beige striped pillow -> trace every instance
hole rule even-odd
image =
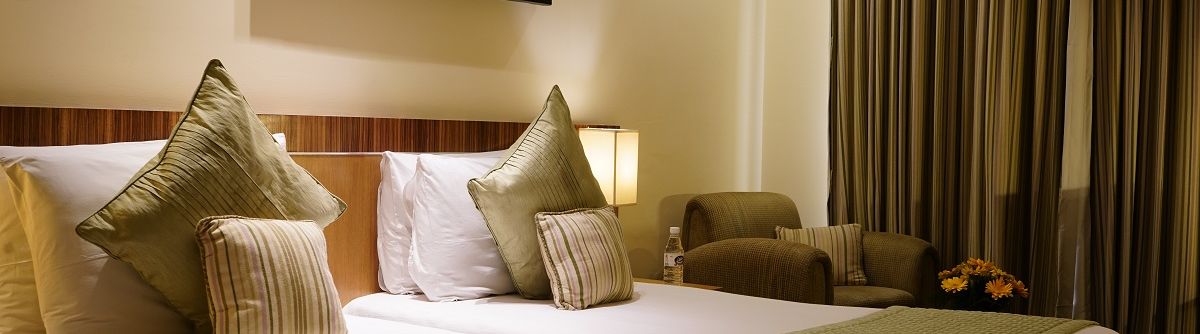
[[[321,229],[311,221],[295,221],[256,219],[234,216],[219,216],[202,219],[197,230],[197,241],[200,247],[207,287],[211,319],[215,333],[345,333],[346,329],[340,306],[340,300],[328,268],[326,244]]]
[[[541,254],[546,266],[554,302],[557,308],[568,310],[581,310],[591,306],[632,299],[633,280],[619,222],[612,208],[607,207],[600,209],[581,209],[557,213],[537,213],[536,218]]]
[[[820,249],[828,254],[832,262],[833,280],[833,285],[867,285],[867,279],[862,264],[862,234],[861,227],[858,223],[838,226],[792,229],[776,226],[777,239],[805,244]]]

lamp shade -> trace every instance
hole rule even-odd
[[[638,134],[637,130],[590,128],[579,129],[579,136],[594,176],[600,184],[608,203],[615,206],[637,204],[638,145]]]

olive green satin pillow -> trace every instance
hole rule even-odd
[[[592,173],[560,89],[555,85],[546,101],[541,114],[525,131],[508,151],[508,157],[501,159],[496,168],[484,176],[469,181],[468,189],[496,241],[500,253],[509,270],[514,286],[522,297],[533,299],[552,299],[549,279],[541,256],[534,216],[540,212],[558,212],[582,208],[605,207],[607,203],[598,183]]]
[[[129,264],[153,287],[162,293],[178,311],[193,322],[199,333],[211,332],[200,254],[194,237],[197,225],[203,217],[236,215],[285,220],[312,220],[322,227],[334,221],[345,209],[345,204],[329,192],[284,152],[279,151],[271,135],[255,115],[220,62],[214,59],[209,64],[190,105],[180,119],[163,150],[144,166],[113,200],[75,228],[79,236],[103,249],[110,255]]]

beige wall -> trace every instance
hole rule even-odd
[[[804,226],[828,226],[827,202],[829,190],[829,119],[828,106],[831,45],[831,1],[819,1],[769,0],[767,4],[766,31],[766,68],[764,98],[763,156],[762,165],[763,175],[762,190],[786,194],[795,201]]]
[[[125,0],[100,2],[10,1],[0,3],[0,104],[15,105],[180,110],[186,103],[208,58],[221,58],[259,113],[271,113],[523,121],[534,117],[551,85],[561,85],[578,122],[615,124],[641,130],[640,204],[620,209],[637,276],[657,277],[667,226],[679,225],[684,203],[693,193],[762,189],[785,192],[797,199],[808,226],[823,222],[827,164],[826,114],[828,38],[828,3],[754,0],[563,0],[548,8],[497,0],[364,0],[348,2],[245,0],[170,2]]]

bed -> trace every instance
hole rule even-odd
[[[564,311],[556,309],[549,301],[525,300],[513,294],[459,302],[430,302],[420,295],[396,295],[377,293],[357,298],[345,306],[344,313],[351,316],[439,328],[464,333],[559,333],[564,328],[571,328],[574,333],[775,333],[780,333],[852,319],[877,311],[873,309],[837,306],[821,306],[730,294],[717,291],[658,284],[635,283],[634,300],[599,306],[580,311]]]
[[[784,333],[826,325],[862,317],[881,310],[876,309],[799,303],[730,294],[721,292],[671,285],[636,283],[634,300],[601,306],[581,311],[564,311],[555,309],[549,301],[525,300],[514,294],[460,302],[430,302],[419,295],[397,295],[378,293],[356,298],[345,306],[344,311],[351,323],[368,321],[409,325],[417,329],[437,329],[461,333],[560,333],[567,327],[573,333]],[[1093,326],[1078,332],[1085,334],[1115,333],[1103,327]],[[363,325],[357,333],[387,333]]]
[[[684,287],[637,283],[633,300],[580,311],[558,311],[550,301],[526,300],[512,294],[458,302],[431,302],[418,295],[394,295],[382,293],[378,283],[378,260],[376,248],[376,207],[380,160],[379,151],[427,152],[481,152],[506,148],[521,132],[525,123],[307,116],[263,115],[262,119],[271,131],[287,133],[292,158],[348,204],[348,209],[339,220],[324,231],[329,247],[329,267],[344,307],[347,324],[352,333],[543,333],[547,332],[610,333],[688,332],[693,333],[782,333],[856,319],[881,311],[874,309],[795,303]],[[0,107],[0,145],[28,146],[92,144],[165,138],[179,114],[174,112],[15,107]],[[1086,328],[1079,333],[1113,333],[1101,326]]]
[[[345,314],[347,328],[350,333],[397,333],[420,334],[455,334],[455,332],[437,328],[409,324],[401,322],[391,321],[368,317],[363,317]]]

